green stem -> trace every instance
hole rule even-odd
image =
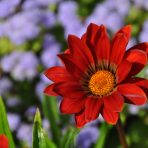
[[[122,125],[120,118],[119,119],[116,125],[116,129],[117,129],[120,141],[123,148],[128,148],[128,145],[127,144],[125,135]]]

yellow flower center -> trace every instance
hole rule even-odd
[[[89,89],[91,90],[92,94],[100,96],[102,96],[106,95],[112,91],[114,87],[115,83],[115,79],[114,75],[110,72],[106,70],[99,70],[101,71],[97,71],[95,74],[94,73],[91,77],[89,81]]]

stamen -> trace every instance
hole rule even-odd
[[[115,83],[115,78],[113,74],[109,71],[105,70],[101,70],[97,71],[95,74],[94,73],[91,77],[89,81],[89,86],[88,86],[93,95],[103,96],[106,95],[112,91],[114,87]]]

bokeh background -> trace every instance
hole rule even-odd
[[[39,108],[42,114],[43,124],[44,129],[48,132],[49,136],[56,144],[55,135],[53,136],[54,127],[51,122],[44,113],[44,98],[43,91],[46,86],[52,82],[46,79],[43,74],[44,70],[50,67],[61,64],[56,55],[65,50],[67,45],[66,41],[68,34],[73,34],[80,37],[85,31],[90,21],[99,25],[103,24],[107,26],[110,37],[119,29],[126,24],[132,24],[132,37],[128,45],[128,48],[137,43],[141,42],[148,41],[148,0],[80,0],[76,1],[70,0],[0,0],[0,94],[3,98],[6,108],[9,122],[17,148],[27,148],[31,147],[32,133],[32,128],[34,116],[37,107]],[[139,107],[132,105],[125,105],[121,117],[124,122],[126,135],[131,148],[148,148],[148,105],[146,105]],[[89,124],[81,130],[79,134],[76,138],[76,148],[90,148],[95,146],[103,132],[106,136],[104,147],[107,148],[116,148],[120,147],[118,136],[115,127],[104,128],[108,130],[102,131],[101,126],[104,122],[101,117],[94,122]],[[58,128],[60,135],[64,134],[71,127],[75,126],[73,118],[69,116],[58,113],[59,117],[56,125]],[[53,114],[50,111],[51,104],[54,109],[58,110],[59,103],[61,98],[57,98],[56,102],[49,104],[49,115]],[[148,70],[146,67],[138,76],[148,78]],[[61,138],[57,134],[57,139]]]

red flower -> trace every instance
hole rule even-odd
[[[118,115],[122,110],[124,103],[129,103],[137,105],[141,105],[145,103],[147,99],[146,93],[146,89],[148,89],[148,80],[146,80],[141,78],[133,77],[143,69],[147,62],[148,43],[142,43],[135,46],[126,51],[126,47],[128,43],[130,37],[131,31],[131,26],[129,25],[124,27],[116,33],[111,42],[108,36],[104,25],[98,26],[94,24],[90,24],[87,29],[86,33],[80,38],[73,35],[69,35],[68,40],[68,49],[65,53],[58,55],[64,64],[63,67],[58,66],[48,69],[44,74],[51,80],[55,82],[50,85],[45,89],[44,93],[48,95],[59,95],[63,97],[60,107],[61,112],[67,114],[75,114],[75,119],[77,127],[81,127],[88,122],[94,120],[101,114],[106,121],[111,124],[116,124],[118,119]]]
[[[0,148],[8,148],[9,147],[8,144],[8,140],[6,136],[4,135],[0,135]]]

